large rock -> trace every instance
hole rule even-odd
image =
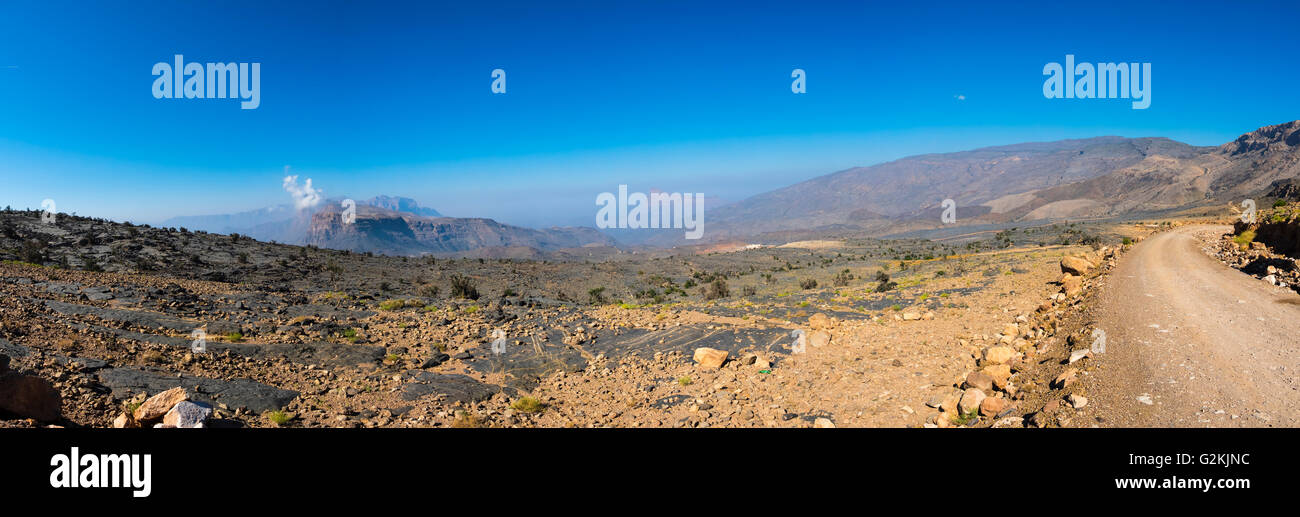
[[[1093,266],[1091,262],[1085,258],[1077,256],[1066,256],[1061,259],[1060,266],[1062,272],[1074,275],[1081,276],[1085,275]]]
[[[992,389],[994,381],[992,377],[983,372],[971,372],[966,378],[962,386],[964,388],[973,388],[988,391]]]
[[[53,422],[59,420],[61,411],[61,398],[59,392],[46,380],[36,376],[11,373],[0,375],[0,409],[24,418],[30,418],[43,422]]]
[[[728,351],[720,350],[706,347],[696,348],[693,355],[693,359],[698,363],[700,367],[716,369],[721,367],[725,362],[728,356]]]
[[[1082,277],[1070,274],[1066,274],[1061,278],[1062,288],[1062,292],[1068,297],[1074,296],[1082,292]]]
[[[189,395],[185,389],[178,386],[156,394],[149,398],[136,409],[133,415],[134,419],[138,422],[147,422],[161,418],[177,404],[181,402],[189,399]]]
[[[1020,334],[1019,325],[1015,323],[1008,323],[1004,328],[1002,332],[1003,335],[1013,337],[1011,338],[1019,337]]]
[[[963,394],[958,404],[959,412],[963,415],[976,411],[987,397],[983,391],[975,388],[968,388]]]
[[[491,384],[484,383],[462,374],[441,374],[424,371],[411,370],[407,372],[411,379],[409,383],[403,385],[400,390],[403,400],[412,401],[430,395],[439,396],[450,402],[459,402],[463,404],[470,404],[483,401],[502,391],[512,395],[515,390]]]
[[[984,355],[984,361],[988,364],[1003,364],[1011,362],[1015,358],[1016,354],[1015,349],[1009,346],[993,346],[985,350]]]
[[[163,417],[162,424],[168,426],[179,428],[200,428],[204,427],[205,423],[212,413],[213,409],[205,404],[196,403],[187,401],[182,401],[173,406]]]
[[[981,416],[994,417],[1003,411],[1007,406],[1007,399],[999,397],[985,397],[979,407]]]
[[[1009,365],[1005,364],[993,364],[984,368],[980,373],[990,378],[993,385],[999,389],[1005,390],[1011,374],[1011,369]]]

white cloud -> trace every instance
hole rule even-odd
[[[954,98],[960,101],[962,101],[966,100],[966,96],[962,94],[956,94],[958,95],[954,95]]]
[[[313,188],[311,178],[306,178],[303,184],[298,185],[298,175],[288,175],[289,166],[285,166],[285,171],[286,175],[283,179],[283,188],[287,192],[294,198],[294,202],[296,209],[300,210],[318,205],[322,199],[322,190]]]

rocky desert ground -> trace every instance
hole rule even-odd
[[[391,257],[254,241],[246,237],[122,224],[61,214],[47,222],[38,211],[0,212],[0,353],[4,354],[0,426],[155,427],[1046,427],[1108,424],[1088,413],[1088,386],[1100,365],[1090,307],[1098,289],[1138,242],[1191,221],[1071,223],[1015,228],[944,241],[855,239],[806,241],[725,251],[620,253],[597,261]]]

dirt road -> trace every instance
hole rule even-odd
[[[1300,427],[1300,296],[1287,289],[1275,287],[1217,262],[1204,251],[1205,238],[1213,239],[1230,230],[1225,226],[1194,226],[1154,235],[1131,250],[1102,286],[1095,311],[1096,326],[1105,332],[1106,350],[1094,359],[1100,367],[1086,380],[1094,418],[1080,419],[1073,425],[1116,427]]]

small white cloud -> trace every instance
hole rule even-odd
[[[954,95],[954,97],[957,100],[962,101],[966,100],[966,96],[961,94]]]
[[[288,175],[289,167],[286,165],[285,170],[286,175],[283,179],[283,188],[287,192],[294,198],[294,202],[296,209],[300,210],[318,205],[322,199],[322,190],[313,188],[311,178],[307,178],[302,185],[298,184],[298,175]]]

